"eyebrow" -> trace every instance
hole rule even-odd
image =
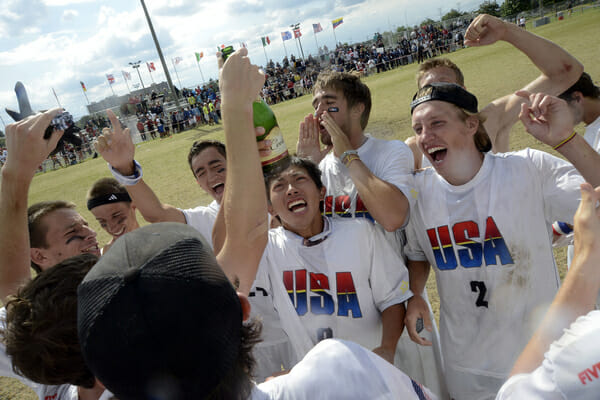
[[[322,100],[325,99],[337,99],[337,96],[333,94],[325,94],[320,97],[315,97],[317,98],[313,99],[312,103],[313,109],[317,102]]]

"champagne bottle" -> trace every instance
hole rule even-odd
[[[266,102],[259,96],[257,100],[253,102],[253,118],[255,127],[262,127],[266,130],[264,134],[256,137],[257,142],[268,140],[271,142],[270,147],[271,151],[269,155],[261,156],[261,163],[264,176],[280,169],[285,169],[289,164],[289,154],[280,129],[275,116],[273,112]],[[227,46],[221,50],[224,62],[229,55],[234,52],[233,46]]]
[[[275,116],[271,108],[267,105],[265,101],[260,98],[253,102],[253,111],[254,127],[262,126],[265,130],[264,134],[256,137],[257,143],[268,139],[271,143],[270,147],[271,151],[270,155],[261,156],[261,163],[263,171],[265,175],[277,170],[286,168],[289,163],[289,154],[280,129]]]

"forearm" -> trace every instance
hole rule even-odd
[[[151,223],[162,222],[174,222],[187,223],[184,214],[178,209],[172,206],[162,203],[150,187],[141,179],[137,184],[126,187],[134,204],[140,212],[145,220]]]
[[[404,328],[405,307],[403,303],[390,306],[381,313],[382,323],[382,330],[381,347],[392,352],[395,352],[396,346]]]
[[[408,260],[407,264],[407,268],[409,272],[409,277],[410,289],[414,295],[421,295],[424,293],[430,270],[430,265],[428,261],[420,261]]]
[[[29,177],[20,176],[14,171],[9,171],[5,166],[2,170],[2,181],[0,187],[0,255],[0,299],[4,302],[7,296],[16,293],[17,288],[30,277],[30,257],[29,236],[27,220],[27,196],[31,181]]]
[[[240,289],[245,292],[249,290],[253,282],[259,262],[267,242],[267,200],[261,166],[254,133],[254,127],[252,121],[252,104],[236,104],[234,99],[224,98],[222,104],[223,125],[225,132],[225,140],[228,154],[227,161],[227,176],[223,201],[225,229],[227,233],[224,243],[222,253],[228,256],[228,265],[234,265],[238,267],[226,272],[240,279]],[[233,256],[240,257],[240,260],[232,260]]]
[[[594,187],[600,186],[600,156],[585,140],[581,135],[576,134],[573,138],[558,149],[558,152],[566,158],[576,168],[586,181]]]
[[[226,234],[226,230],[224,212],[224,207],[220,207],[215,220],[213,227],[212,234],[212,238],[213,248],[214,254],[219,254],[222,249],[225,242]]]
[[[553,342],[561,337],[565,329],[580,316],[585,314],[594,309],[595,303],[600,287],[600,276],[597,272],[597,261],[600,257],[600,252],[596,251],[595,254],[580,255],[576,256],[568,273],[554,300],[541,323],[514,365],[511,375],[531,372],[541,365],[545,353]]]
[[[386,231],[393,232],[403,226],[409,211],[409,205],[408,200],[404,194],[394,185],[384,181],[372,174],[362,161],[357,160],[350,163],[349,170],[351,178],[357,189],[358,194],[371,215]]]
[[[536,35],[528,31],[518,28],[516,25],[507,23],[507,28],[506,33],[503,39],[517,48],[530,58],[539,70],[555,84],[561,85],[559,93],[571,86],[574,82],[578,80],[583,70],[583,65],[565,50],[556,44],[546,39]]]

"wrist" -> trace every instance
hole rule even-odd
[[[120,183],[125,186],[132,186],[138,183],[143,177],[143,173],[141,165],[134,160],[134,171],[132,174],[126,175],[123,174],[118,170],[109,164],[109,168],[115,179]]]
[[[112,169],[113,168],[119,173],[124,176],[131,176],[135,174],[136,169],[136,165],[135,160],[131,159],[128,163],[121,165],[111,165]]]
[[[567,136],[562,140],[556,144],[552,146],[553,149],[557,151],[561,148],[566,145],[574,139],[577,134],[576,131],[573,131],[572,133]]]
[[[26,168],[20,168],[9,163],[7,163],[0,169],[2,178],[2,183],[7,182],[13,181],[23,185],[26,181],[28,185],[32,180],[35,175],[35,170],[31,171]]]

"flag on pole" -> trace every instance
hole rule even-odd
[[[342,17],[332,20],[333,29],[334,29],[343,23],[343,17]]]
[[[147,65],[149,72],[155,71],[156,69],[153,62],[147,62]]]
[[[240,48],[243,47],[243,48],[247,48],[247,43],[243,42],[238,43],[240,44]]]
[[[202,57],[203,59],[203,52],[195,52],[195,55],[196,57],[198,63]]]
[[[114,84],[115,83],[115,79],[113,75],[114,74],[107,74],[107,79],[110,85]]]
[[[122,71],[123,76],[125,80],[131,80],[131,75],[130,73],[126,71]]]
[[[302,36],[301,32],[299,27],[294,29],[294,38],[298,38]]]
[[[324,29],[322,28],[320,23],[316,23],[318,24],[313,24],[313,29],[315,34],[320,32]]]
[[[270,40],[268,36],[264,36],[266,37],[261,37],[262,42],[263,46],[264,47],[265,47],[270,44]]]
[[[86,92],[87,90],[85,85],[81,80],[80,83],[83,91]]]
[[[178,64],[183,60],[182,57],[175,57],[174,59],[174,63],[177,65]]]
[[[292,35],[291,32],[287,31],[283,32],[281,32],[282,40],[284,41],[292,39]]]

